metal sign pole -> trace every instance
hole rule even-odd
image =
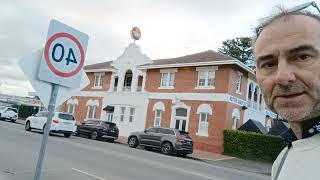
[[[40,180],[41,172],[44,158],[49,134],[53,116],[54,116],[55,108],[56,101],[59,88],[59,85],[55,84],[52,84],[52,91],[49,103],[49,107],[48,108],[49,112],[46,125],[45,128],[42,140],[41,148],[39,153],[38,160],[35,173],[34,180]]]

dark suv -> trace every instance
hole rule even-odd
[[[75,133],[76,137],[77,136],[81,134],[86,135],[90,138],[95,140],[102,137],[107,139],[107,141],[112,142],[117,139],[119,134],[119,130],[115,123],[105,121],[97,120],[88,120],[79,125],[77,125],[77,129]]]
[[[140,145],[145,147],[146,150],[150,150],[154,148],[160,149],[162,153],[168,155],[174,153],[178,154],[177,155],[185,157],[188,154],[192,154],[193,152],[193,143],[191,138],[188,133],[188,132],[177,130],[178,129],[167,128],[153,127],[155,128],[150,128],[145,130],[141,132],[137,132],[131,133],[129,137],[128,138],[128,145],[133,148],[135,148]]]

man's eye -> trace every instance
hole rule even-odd
[[[274,68],[272,67],[276,66],[276,63],[274,62],[269,62],[261,64],[260,68],[263,69]]]
[[[311,56],[306,54],[303,54],[298,56],[297,55],[296,59],[302,61],[309,60],[307,59],[311,58]]]

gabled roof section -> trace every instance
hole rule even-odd
[[[139,66],[139,69],[148,69],[165,68],[178,67],[195,66],[199,66],[218,65],[235,64],[239,66],[245,70],[253,74],[253,70],[238,60],[232,57],[222,54],[219,53],[212,50],[202,52],[198,53],[175,58],[163,59],[153,60],[153,63],[149,64],[146,64]]]
[[[153,65],[173,64],[182,63],[191,63],[202,62],[219,61],[232,60],[236,60],[235,58],[221,54],[211,50],[207,50],[209,51],[206,51],[194,54],[184,56],[180,57],[173,58],[167,59],[161,59],[155,60],[153,61]]]
[[[107,71],[113,71],[116,69],[111,65],[113,61],[108,61],[106,62],[98,63],[85,66],[84,67],[84,71],[88,72],[92,72]]]

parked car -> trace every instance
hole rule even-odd
[[[176,129],[170,128],[163,128],[153,127],[155,128],[150,128],[145,130],[141,132],[135,132],[130,134],[128,138],[128,145],[133,148],[135,148],[140,145],[145,147],[146,150],[151,150],[149,149],[155,148],[159,149],[162,153],[168,155],[174,153],[175,153],[180,156],[184,157],[188,154],[192,154],[193,152],[193,142],[188,132],[182,131]]]
[[[8,107],[0,106],[0,119],[10,120],[11,122],[15,122],[18,118],[18,110],[16,108]]]
[[[51,127],[50,129],[50,133],[60,133],[64,134],[65,137],[69,138],[76,130],[76,121],[73,115],[68,113],[60,112],[55,112],[52,121]],[[33,129],[38,129],[44,131],[46,125],[47,119],[49,112],[47,111],[41,111],[36,114],[36,115],[28,117],[26,120],[25,129],[26,131],[30,131]]]
[[[77,126],[77,131],[76,129],[75,135],[81,135],[79,134],[85,135],[94,140],[98,139],[102,137],[107,139],[107,141],[112,142],[117,139],[118,139],[119,131],[119,130],[116,124],[112,122],[110,122],[99,120],[88,120],[84,122]]]

